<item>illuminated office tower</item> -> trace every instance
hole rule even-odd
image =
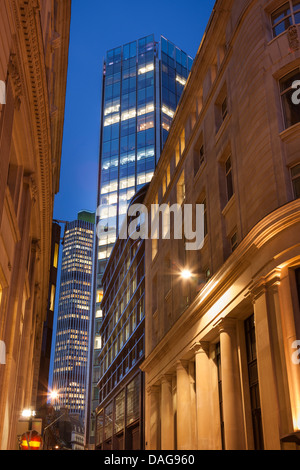
[[[60,286],[60,293],[57,318],[56,341],[53,371],[53,378],[52,389],[59,393],[54,407],[58,409],[63,407],[68,409],[70,414],[80,415],[84,419],[86,392],[86,384],[91,304],[93,251],[94,241],[94,228],[95,214],[88,212],[80,212],[77,220],[66,224],[63,246]]]
[[[130,202],[134,195],[147,183],[151,181],[163,147],[168,137],[168,132],[193,62],[191,57],[163,37],[157,43],[151,35],[107,52],[103,70],[102,105],[100,145],[100,163],[98,187],[97,214],[97,241],[95,271],[95,318],[94,329],[91,333],[94,338],[93,369],[90,374],[92,383],[91,392],[91,415],[98,405],[99,391],[97,387],[100,372],[98,357],[102,344],[99,332],[101,327],[102,317],[101,303],[103,295],[102,278],[107,262],[118,236]],[[92,418],[91,428],[88,432],[92,443],[94,431]]]

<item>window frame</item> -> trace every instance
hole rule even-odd
[[[286,32],[290,26],[294,26],[300,24],[300,21],[296,23],[295,15],[300,13],[300,4],[298,10],[294,10],[294,5],[293,0],[286,0],[283,4],[275,9],[270,13],[270,17],[272,30],[273,39],[277,38],[278,37],[282,34]],[[285,4],[289,5],[289,11],[291,12],[279,20],[275,22],[273,22],[273,17],[276,12],[280,11],[280,10]],[[285,28],[281,33],[275,34],[275,28],[286,21],[289,17],[291,19],[291,23],[288,28]]]
[[[299,179],[300,182],[300,163],[298,163],[290,168],[291,179],[293,190],[294,199],[296,200],[296,199],[300,198],[300,191],[299,189],[299,194],[297,195],[295,186],[294,182]],[[294,171],[292,170],[296,168],[299,167],[299,173],[294,176],[293,176],[292,172]]]
[[[234,188],[233,174],[232,159],[232,155],[230,154],[226,160],[225,163],[225,169],[226,187],[226,191],[227,203],[231,200],[235,193]],[[229,191],[229,179],[230,177],[231,187],[231,191]],[[230,160],[230,166],[228,169],[227,165]]]
[[[293,82],[299,81],[300,77],[298,79],[296,76],[298,73],[300,76],[300,68],[299,66],[284,75],[280,78],[279,78],[278,82],[280,97],[282,113],[284,129],[288,129],[297,124],[300,123],[300,115],[298,121],[294,123],[289,122],[286,113],[285,100],[288,100],[287,95],[291,91],[295,92],[297,90],[291,87],[291,86],[283,89],[283,82],[288,80],[289,77],[295,77]],[[297,105],[292,103],[294,107],[298,106],[300,110],[300,105]]]

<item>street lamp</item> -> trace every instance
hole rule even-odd
[[[181,273],[181,277],[186,280],[188,280],[192,278],[192,274],[190,270],[186,269],[184,269]]]
[[[56,399],[57,401],[58,396],[58,392],[54,390],[53,389],[50,393],[50,400],[54,402],[55,402]]]

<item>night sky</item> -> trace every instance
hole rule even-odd
[[[75,220],[80,210],[96,210],[98,163],[99,153],[99,138],[102,66],[106,51],[126,43],[154,33],[156,41],[162,35],[193,57],[195,57],[214,5],[215,0],[152,0],[147,2],[132,0],[72,0],[71,26],[67,91],[66,101],[64,134],[61,169],[60,190],[55,200],[54,218],[61,220]]]
[[[79,211],[84,210],[96,211],[99,149],[102,67],[106,51],[154,33],[157,42],[162,35],[191,56],[195,57],[214,6],[215,0],[153,0],[146,2],[134,0],[72,0],[69,62],[61,168],[60,189],[55,199],[54,219],[64,221],[76,220]],[[56,323],[59,295],[60,272],[62,248],[60,254],[57,290],[56,294],[54,328],[52,343],[52,357],[49,377],[51,386],[55,345]]]

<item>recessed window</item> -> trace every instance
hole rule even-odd
[[[300,268],[298,268],[299,269],[296,269],[295,274],[297,289],[298,293],[299,305],[299,309],[300,307]]]
[[[216,353],[216,362],[218,377],[218,386],[219,404],[220,424],[221,432],[221,436],[222,450],[225,450],[226,446],[225,445],[225,431],[224,416],[223,403],[222,382],[222,378],[221,357],[221,351],[220,344],[219,342],[216,346],[215,355]]]
[[[256,338],[255,327],[255,322],[254,315],[253,315],[245,321],[245,331],[247,355],[249,382],[252,415],[253,431],[255,450],[264,450],[264,444],[262,424],[261,407],[260,400],[259,383],[257,363]]]
[[[207,202],[205,198],[201,203],[204,207],[204,236],[205,238],[208,233],[208,226],[207,209]]]
[[[224,121],[228,113],[227,98],[227,96],[226,96],[222,103],[221,107],[222,119]]]
[[[202,144],[199,145],[201,146],[197,146],[194,150],[194,175],[196,176],[199,170],[203,164],[205,159],[204,150],[204,145]]]
[[[300,163],[292,168],[291,169],[291,174],[293,187],[294,195],[295,199],[300,198]]]
[[[273,33],[273,37],[275,37],[287,30],[291,26],[300,23],[300,0],[290,0],[282,5],[282,6],[273,12],[271,16],[272,25]]]
[[[186,195],[185,180],[184,171],[181,175],[177,185],[177,203],[180,205],[184,203]]]
[[[226,162],[225,166],[226,176],[226,183],[227,197],[227,201],[229,201],[232,197],[234,193],[233,181],[232,170],[232,166],[231,157],[229,157]]]
[[[224,84],[221,91],[218,96],[215,103],[215,116],[216,132],[218,133],[228,114],[228,95],[227,88],[226,84]]]
[[[234,233],[234,234],[231,238],[231,249],[233,253],[236,249],[238,245],[237,234],[238,233]]]
[[[297,69],[287,75],[280,80],[280,88],[282,103],[283,111],[284,115],[285,127],[286,128],[290,127],[299,122],[300,122],[300,105],[294,104],[293,95],[296,91],[295,87],[292,86],[295,82],[300,80],[300,71],[297,67]]]

